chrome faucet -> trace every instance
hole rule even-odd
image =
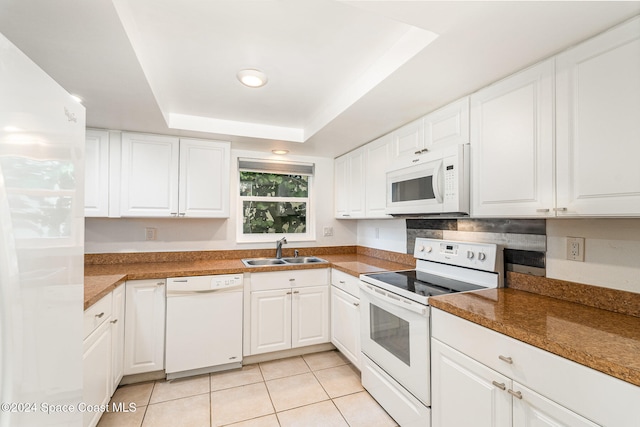
[[[282,257],[282,245],[287,243],[286,237],[283,237],[283,238],[277,241],[276,244],[276,258],[279,259]]]

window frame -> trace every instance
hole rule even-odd
[[[315,213],[313,196],[314,180],[314,174],[301,174],[294,171],[289,172],[285,170],[281,171],[259,170],[254,170],[244,169],[238,166],[236,177],[237,217],[236,238],[238,243],[255,243],[274,242],[284,237],[290,242],[316,241],[315,226]],[[282,202],[298,203],[301,202],[306,203],[306,225],[304,233],[258,233],[252,234],[244,233],[244,201],[267,202],[271,202],[275,203]],[[241,172],[252,172],[285,175],[306,175],[308,184],[307,197],[277,197],[255,196],[240,196],[241,181],[240,180]],[[258,162],[262,160],[250,159]],[[286,165],[287,162],[278,162]],[[266,163],[271,161],[263,161]]]

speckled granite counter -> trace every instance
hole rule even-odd
[[[565,300],[516,289],[503,288],[448,295],[431,298],[430,305],[475,323],[625,381],[640,386],[640,317],[618,313]]]
[[[160,279],[171,277],[180,277],[223,274],[234,274],[248,272],[258,272],[326,268],[332,267],[357,277],[360,274],[378,271],[410,269],[416,267],[412,255],[397,254],[365,248],[345,247],[347,248],[309,248],[300,250],[300,256],[315,255],[328,261],[328,263],[317,264],[251,267],[247,267],[242,263],[241,258],[268,257],[273,251],[260,250],[244,251],[219,251],[184,253],[122,254],[110,254],[90,255],[86,257],[90,262],[85,265],[85,310],[125,280]],[[293,256],[293,249],[285,252],[284,256]]]

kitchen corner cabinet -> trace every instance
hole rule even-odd
[[[556,63],[556,103],[557,197],[558,215],[617,216],[640,216],[640,168],[637,163],[640,158],[640,16],[632,20],[583,43],[557,56]]]
[[[363,218],[365,215],[365,173],[366,153],[363,148],[360,148],[340,157],[335,160],[335,180],[334,184],[335,192],[335,218],[348,218],[352,219]]]
[[[134,280],[126,282],[125,331],[124,360],[124,375],[129,375],[164,370],[165,311],[165,280]]]
[[[628,427],[635,426],[640,414],[637,403],[640,399],[640,388],[519,341],[437,309],[432,309],[432,427],[467,426],[494,426],[498,427],[555,426],[589,427],[604,426]]]
[[[360,369],[360,309],[359,286],[359,279],[338,270],[332,268],[331,291],[331,342],[342,354],[350,360],[353,365]]]
[[[251,355],[300,347],[329,342],[329,298],[328,269],[313,269],[309,270],[251,273],[250,353]]]
[[[553,215],[554,195],[553,170],[553,113],[554,63],[552,59],[538,64],[479,91],[471,96],[471,206],[471,216],[488,216],[545,217]]]
[[[109,169],[110,163],[109,158],[110,154],[109,149],[109,135],[108,131],[100,130],[87,129],[85,139],[85,194],[84,198],[85,210],[85,217],[107,217],[109,214],[109,181],[110,173]]]
[[[229,217],[229,188],[230,148],[228,142],[181,139],[169,136],[122,133],[121,213],[122,217],[191,217],[206,218]]]

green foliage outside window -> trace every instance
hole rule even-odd
[[[243,234],[283,233],[306,233],[306,212],[308,196],[308,177],[299,175],[286,175],[269,173],[247,172],[240,172],[240,196],[244,198],[243,203]],[[265,198],[280,199],[272,201]],[[298,198],[291,200],[285,200],[288,198]]]

